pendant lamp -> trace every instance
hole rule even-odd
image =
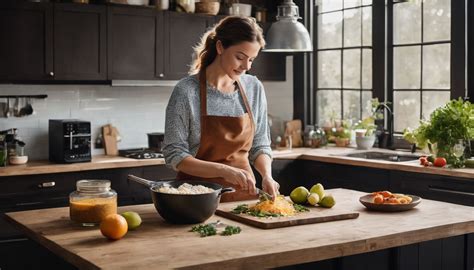
[[[276,17],[277,21],[272,24],[266,36],[266,44],[264,52],[309,52],[313,50],[311,40],[308,31],[302,23],[298,22],[298,19],[300,19],[298,6],[291,0],[284,0],[282,4],[278,6],[278,14]]]

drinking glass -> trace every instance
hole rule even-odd
[[[464,154],[465,147],[464,142],[461,138],[452,148],[453,154],[456,158],[459,158],[463,156]]]

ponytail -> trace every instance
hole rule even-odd
[[[262,48],[266,45],[263,36],[263,31],[253,18],[236,16],[229,16],[223,19],[203,35],[200,41],[196,47],[194,47],[194,59],[189,72],[191,74],[197,74],[200,70],[204,69],[212,63],[217,58],[217,46],[216,48],[217,41],[221,41],[224,48],[244,42],[258,42]]]

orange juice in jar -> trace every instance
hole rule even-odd
[[[103,218],[110,214],[117,214],[117,193],[111,189],[111,184],[109,180],[79,180],[76,184],[77,190],[71,193],[69,197],[70,199],[70,219],[75,222],[83,226],[94,226],[99,224]]]

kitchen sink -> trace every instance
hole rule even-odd
[[[411,154],[389,153],[379,152],[373,151],[368,151],[370,152],[366,152],[350,153],[343,156],[358,158],[376,160],[380,160],[396,162],[410,161],[419,159],[420,156],[415,154]]]

